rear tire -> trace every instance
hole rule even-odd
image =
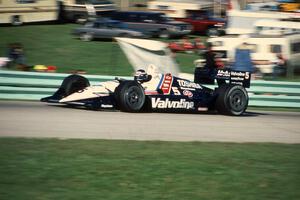
[[[248,105],[249,98],[247,92],[242,86],[238,85],[221,85],[217,90],[217,96],[216,103],[215,105],[218,112],[222,114],[236,116],[242,115],[246,110]]]
[[[141,111],[145,103],[145,95],[144,90],[140,84],[135,81],[122,81],[119,86],[115,89],[115,93],[114,91],[117,106],[121,111],[128,112],[137,112]]]

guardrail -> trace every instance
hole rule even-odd
[[[65,77],[70,74],[50,73],[26,72],[10,71],[0,70],[0,99],[27,100],[38,100],[43,97],[52,95],[60,85]],[[248,91],[250,99],[249,104],[250,106],[267,107],[277,107],[300,108],[300,83],[298,82],[263,81],[259,80],[255,80],[251,82],[251,87]],[[84,76],[89,79],[92,85],[103,81],[112,80],[116,77],[112,76],[85,75]],[[119,77],[126,79],[132,79],[132,77]],[[216,86],[208,86],[212,88]]]

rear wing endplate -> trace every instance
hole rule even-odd
[[[228,69],[219,69],[218,71],[217,69],[217,73],[215,78],[218,80],[227,80],[231,84],[241,85],[246,88],[250,88],[251,72],[239,71],[232,70]]]

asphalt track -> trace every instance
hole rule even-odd
[[[212,113],[208,114],[186,114],[164,113],[125,113],[117,111],[95,111],[77,108],[72,108],[62,105],[53,105],[37,102],[11,101],[0,101],[0,137],[28,137],[51,138],[59,138],[112,139],[139,140],[185,141],[203,141],[226,142],[265,142],[288,143],[300,143],[300,112],[267,112],[263,111],[249,112],[244,116],[238,117],[225,116]]]

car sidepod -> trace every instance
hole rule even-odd
[[[215,100],[214,91],[201,85],[197,83],[192,82],[188,80],[175,77],[170,74],[166,74],[162,76],[160,81],[157,87],[156,92],[144,90],[148,101],[145,101],[151,104],[150,106],[152,110],[156,111],[177,112],[191,112],[206,111],[212,109]]]

